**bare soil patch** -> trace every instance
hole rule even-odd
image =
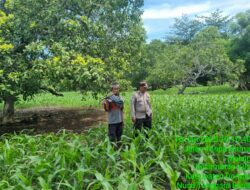
[[[85,131],[91,127],[96,126],[100,123],[106,122],[106,116],[105,112],[101,109],[93,108],[92,107],[86,108],[87,107],[79,108],[72,108],[50,107],[46,107],[44,108],[37,108],[17,110],[14,117],[13,121],[5,124],[2,123],[2,115],[0,115],[0,135],[7,133],[19,132],[25,129],[33,129],[34,133],[56,132],[62,129],[70,130],[70,131],[78,133]]]

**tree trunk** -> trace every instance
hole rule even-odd
[[[246,81],[244,77],[241,77],[239,81],[238,89],[241,90],[247,90]]]
[[[4,101],[3,116],[3,123],[7,123],[7,122],[12,120],[14,115],[14,104],[16,100],[16,97],[12,96],[9,96],[5,98]]]
[[[248,74],[245,74],[241,76],[239,81],[238,90],[250,90],[250,78]]]
[[[185,89],[189,86],[187,85],[189,84],[185,83],[182,85],[182,88],[180,88],[178,94],[184,94]]]

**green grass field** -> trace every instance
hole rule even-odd
[[[86,134],[74,134],[63,131],[57,134],[42,134],[33,136],[23,133],[18,135],[12,134],[7,134],[0,137],[0,189],[75,189],[136,190],[143,189],[147,190],[154,189],[185,189],[179,184],[197,184],[204,185],[205,189],[213,189],[208,187],[216,186],[215,189],[224,184],[236,184],[241,187],[237,189],[249,189],[249,179],[250,169],[249,162],[237,161],[229,162],[229,158],[233,156],[249,156],[250,134],[250,92],[237,92],[227,86],[221,87],[204,87],[188,88],[186,92],[196,92],[197,94],[176,95],[176,89],[162,90],[150,92],[153,106],[153,128],[149,133],[148,140],[142,135],[133,139],[133,130],[129,114],[129,108],[131,92],[122,93],[125,99],[126,124],[123,139],[123,149],[115,152],[107,139],[107,129],[103,124],[98,128],[92,129]],[[67,107],[90,106],[100,106],[99,101],[89,96],[81,102],[81,95],[74,92],[66,92],[64,97],[57,98],[47,94],[39,95],[29,102],[20,101],[16,107],[19,109],[24,108],[46,106],[63,106]],[[190,145],[197,147],[224,147],[229,149],[246,147],[246,150],[235,152],[230,151],[222,152],[202,149],[192,152],[186,148]],[[198,163],[216,166],[227,164],[235,167],[224,169],[218,169],[197,168]],[[204,137],[207,141],[188,142],[187,138],[199,139]],[[220,141],[216,142],[208,141],[215,137],[219,137]],[[190,175],[201,176],[191,179]],[[234,189],[230,188],[223,187],[219,189]],[[198,186],[192,189],[202,189]],[[181,142],[181,138],[186,140]]]
[[[93,106],[97,107],[101,105],[100,103],[102,95],[99,96],[99,99],[95,99],[89,94],[82,96],[80,93],[76,92],[63,92],[64,96],[65,97],[57,97],[47,93],[43,93],[41,94],[35,95],[33,99],[26,101],[25,101],[21,99],[16,103],[15,107],[18,109],[30,108],[37,107],[49,107],[53,106],[70,107]],[[249,94],[249,92],[236,91],[232,88],[228,86],[212,86],[210,87],[190,87],[185,91],[186,95],[184,96],[191,95],[210,95],[237,94]],[[177,88],[172,88],[165,91],[163,90],[158,90],[153,92],[153,94],[158,95],[176,95],[178,91]],[[132,92],[124,92],[120,93],[126,98],[127,102],[128,103],[129,103]],[[3,107],[3,103],[0,103],[0,109],[4,108]],[[193,94],[188,94],[190,93],[195,93]]]

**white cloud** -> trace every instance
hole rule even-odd
[[[156,8],[152,8],[146,9],[142,17],[144,19],[165,19],[178,17],[184,14],[196,14],[201,12],[208,11],[210,8],[210,4],[211,3],[207,2],[206,3],[194,5],[190,5],[177,7],[174,8],[169,6],[168,4],[165,4],[160,7]]]
[[[184,14],[191,15],[208,13],[218,9],[222,10],[225,14],[230,14],[228,15],[234,14],[240,11],[245,10],[250,8],[250,0],[232,0],[216,1],[210,0],[203,3],[197,4],[192,4],[181,6],[174,7],[169,5],[170,4],[162,4],[156,7],[149,8],[145,10],[143,15],[142,17],[144,20],[149,19],[163,19],[174,18],[182,16]]]
[[[179,17],[185,14],[192,16],[197,15],[208,16],[217,9],[221,10],[223,13],[223,15],[228,15],[233,16],[239,12],[246,11],[244,10],[250,9],[250,0],[204,0],[203,2],[194,4],[183,4],[182,6],[166,4],[159,4],[156,6],[146,8],[142,17],[144,22],[145,27],[149,38],[148,41],[152,39],[159,39],[163,37],[170,29],[171,24],[174,20],[173,18]]]
[[[232,1],[227,2],[226,4],[226,1],[223,7],[222,5],[220,9],[224,11],[226,15],[227,14],[232,14],[245,10],[250,9],[250,0],[240,0],[236,3],[231,0]]]

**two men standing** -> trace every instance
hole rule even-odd
[[[111,95],[106,97],[103,103],[104,108],[107,113],[108,111],[108,121],[109,125],[108,132],[109,138],[111,142],[116,142],[116,144],[119,148],[124,125],[124,118],[123,114],[124,106],[124,102],[122,98],[120,97],[119,92],[119,86],[117,83],[113,83],[111,87]],[[146,82],[145,83],[144,81],[139,83],[139,91],[135,92],[131,99],[131,113],[132,119],[134,126],[135,132],[135,136],[138,136],[138,131],[142,131],[142,128],[147,129],[151,129],[152,127],[152,110],[150,102],[150,97],[147,91],[148,86]]]

